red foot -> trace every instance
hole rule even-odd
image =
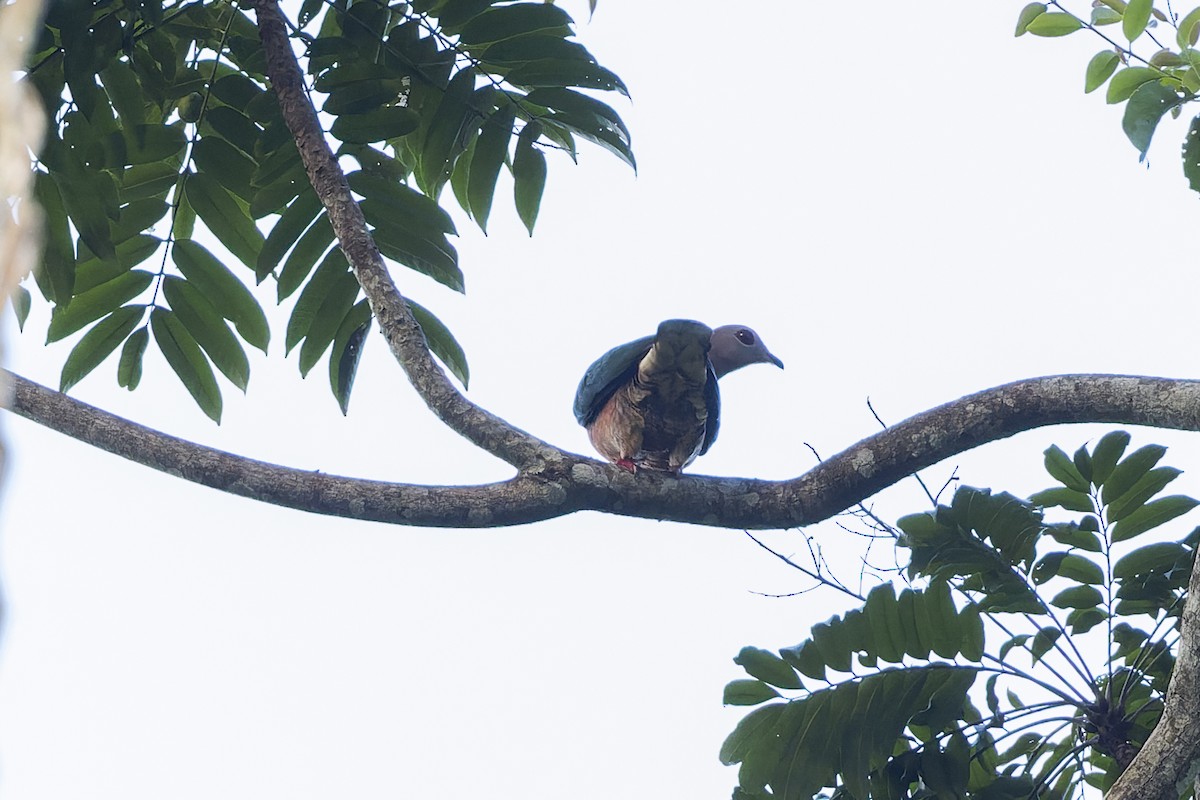
[[[616,461],[615,464],[619,467],[635,475],[637,471],[637,466],[635,462],[627,458],[623,458]]]

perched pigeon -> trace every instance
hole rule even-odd
[[[677,473],[710,448],[718,433],[720,402],[717,380],[728,373],[753,363],[771,363],[783,369],[783,362],[768,351],[753,329],[733,324],[712,329],[692,320],[667,320],[660,325],[656,334],[613,348],[589,367],[577,390],[574,405],[575,418],[587,429],[593,445],[605,458],[632,472],[644,469]]]

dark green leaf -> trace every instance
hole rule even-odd
[[[206,137],[195,143],[192,154],[196,164],[201,172],[212,176],[225,188],[248,203],[253,199],[255,193],[251,186],[251,178],[257,168],[256,162],[239,149],[222,139],[214,137]]]
[[[1066,523],[1048,526],[1047,531],[1055,540],[1062,544],[1092,552],[1102,552],[1102,547],[1098,536],[1094,531],[1083,529],[1073,523]]]
[[[1059,566],[1057,575],[1086,584],[1104,584],[1104,575],[1101,567],[1091,560],[1076,554],[1068,554]]]
[[[227,191],[212,177],[202,173],[191,175],[185,185],[185,192],[196,212],[222,244],[244,264],[253,269],[265,240],[249,214],[248,207]]]
[[[1087,493],[1091,487],[1088,481],[1082,476],[1072,460],[1063,450],[1056,445],[1052,445],[1044,451],[1044,462],[1046,470],[1051,476],[1069,489],[1082,493]]]
[[[306,192],[299,195],[284,211],[267,237],[258,258],[255,270],[256,276],[260,282],[276,268],[283,257],[297,242],[303,232],[311,225],[323,208],[321,201],[314,192]]]
[[[1189,511],[1197,505],[1198,501],[1187,496],[1175,495],[1151,501],[1117,523],[1112,528],[1112,540],[1116,542],[1125,541],[1165,523]]]
[[[445,325],[429,311],[414,301],[406,298],[406,302],[415,319],[421,327],[430,350],[466,388],[469,384],[469,368],[464,351]]]
[[[779,652],[787,662],[793,666],[803,675],[818,680],[825,680],[825,663],[818,648],[810,639],[799,645],[783,649]]]
[[[544,3],[530,3],[526,2],[492,8],[481,13],[463,27],[460,34],[460,41],[468,45],[476,45],[503,40],[527,34],[548,31],[566,36],[570,34],[569,26],[572,22],[570,16],[557,6]]]
[[[483,62],[505,66],[516,66],[523,63],[551,59],[595,63],[594,57],[580,44],[555,35],[549,35],[542,33],[511,38],[489,45],[480,57]]]
[[[229,143],[245,152],[249,156],[255,156],[255,146],[262,139],[263,131],[240,111],[228,106],[217,106],[208,108],[204,117],[204,122]]]
[[[393,224],[385,223],[377,218],[371,218],[376,225],[373,235],[382,254],[432,278],[455,291],[464,292],[463,276],[457,262],[457,250],[441,235],[432,240],[424,238],[412,230]]]
[[[1097,444],[1092,454],[1093,468],[1093,484],[1101,487],[1107,480],[1112,471],[1124,453],[1131,439],[1131,435],[1124,431],[1114,431],[1104,436]]]
[[[148,164],[179,156],[187,145],[187,138],[181,126],[173,125],[136,125],[110,134],[107,146],[119,152],[123,151],[122,163],[127,165]]]
[[[335,239],[334,231],[325,212],[321,212],[306,232],[302,235],[286,260],[277,277],[277,300],[281,302],[293,293],[302,285],[317,262],[328,252]]]
[[[508,155],[508,144],[512,134],[516,108],[510,103],[500,108],[487,119],[475,144],[471,160],[467,193],[470,211],[481,228],[485,233],[499,172]]]
[[[145,326],[136,331],[126,340],[120,356],[117,375],[118,385],[132,391],[139,385],[142,374],[143,357],[148,343],[149,333]]]
[[[1061,591],[1051,599],[1050,604],[1060,608],[1086,608],[1098,606],[1103,602],[1103,596],[1094,586],[1086,585],[1079,585]]]
[[[1189,127],[1182,150],[1183,170],[1189,184],[1189,189],[1200,193],[1200,116],[1196,116],[1192,121]]]
[[[410,224],[417,229],[429,228],[449,234],[456,234],[456,229],[450,216],[433,200],[399,181],[379,175],[360,171],[348,175],[348,181],[352,190],[363,196],[364,211],[371,206],[387,206],[378,209],[380,216],[386,215],[394,218],[401,224]]]
[[[777,687],[788,689],[802,689],[803,685],[792,666],[777,655],[767,650],[745,646],[733,660],[742,667],[753,677]]]
[[[161,352],[202,411],[219,424],[222,411],[222,399],[213,373],[199,346],[173,313],[160,307],[151,312],[151,329]]]
[[[146,101],[136,76],[128,61],[111,60],[99,74],[114,108],[126,126],[134,126],[146,121]]]
[[[31,308],[31,297],[29,291],[22,286],[15,286],[10,299],[19,328],[22,332]]]
[[[1107,507],[1107,518],[1110,523],[1115,523],[1142,507],[1146,502],[1182,474],[1181,470],[1170,467],[1156,467],[1148,472],[1120,497]]]
[[[1108,619],[1108,615],[1104,610],[1097,608],[1075,609],[1068,614],[1067,621],[1073,635],[1079,635],[1086,632],[1099,624],[1104,622]]]
[[[1122,125],[1127,136],[1138,150],[1142,160],[1144,160],[1156,128],[1162,116],[1182,102],[1175,89],[1169,88],[1159,81],[1148,81],[1137,88],[1129,99],[1124,113]]]
[[[309,327],[299,353],[299,368],[302,376],[306,376],[333,342],[337,332],[355,304],[355,300],[360,291],[360,287],[355,277],[351,273],[346,273],[338,279],[323,299]]]
[[[124,201],[131,201],[151,197],[162,198],[176,182],[179,176],[179,166],[165,161],[131,166],[121,174],[121,196]]]
[[[579,87],[617,92],[629,97],[628,89],[618,76],[597,64],[578,60],[544,59],[523,64],[510,71],[506,76],[506,80],[513,85],[532,88]]]
[[[53,310],[47,334],[47,342],[57,341],[79,330],[90,323],[113,312],[149,287],[153,279],[153,274],[140,270],[132,270],[78,295],[66,307],[58,306]]]
[[[1147,445],[1130,454],[1114,467],[1111,473],[1104,481],[1101,499],[1105,505],[1111,505],[1125,494],[1153,468],[1166,452],[1166,448],[1159,445]]]
[[[163,294],[177,318],[207,354],[212,363],[238,388],[245,392],[249,378],[249,364],[245,352],[220,313],[199,289],[182,279],[167,276],[162,286]]]
[[[1038,492],[1030,496],[1030,502],[1039,507],[1060,507],[1075,511],[1087,513],[1095,511],[1091,497],[1087,494],[1064,487],[1058,487]]]
[[[329,362],[331,388],[343,414],[347,415],[350,396],[366,338],[371,326],[372,314],[367,300],[363,299],[356,303],[339,327],[334,339]]]
[[[120,308],[98,323],[81,338],[69,355],[63,367],[60,379],[60,392],[67,392],[108,357],[129,335],[141,320],[145,312],[145,307],[132,305]]]
[[[519,136],[514,155],[513,166],[515,204],[520,217],[531,236],[536,222],[545,185],[547,171],[545,157],[534,145],[541,133],[541,125],[536,122],[529,122],[524,128]]]
[[[462,147],[462,130],[467,123],[468,117],[475,114],[468,104],[474,90],[475,74],[473,69],[467,68],[459,71],[451,80],[430,122],[422,144],[421,155],[417,170],[418,183],[426,195],[435,198],[449,175],[456,149]]]
[[[36,172],[34,184],[34,195],[43,210],[45,223],[44,246],[41,268],[34,271],[39,288],[46,299],[62,304],[68,303],[73,295],[76,268],[75,250],[70,231],[67,215],[57,184],[47,173]]]
[[[334,248],[326,255],[301,293],[291,313],[285,334],[285,353],[288,353],[307,336],[320,310],[322,304],[337,283],[345,276],[350,275],[348,262],[340,248]]]
[[[1031,642],[1030,649],[1032,655],[1032,659],[1035,664],[1050,651],[1061,634],[1059,629],[1051,627],[1042,627],[1033,638]],[[1002,764],[1004,759],[1001,759]]]
[[[231,271],[205,248],[192,240],[181,240],[176,242],[172,250],[174,262],[187,280],[200,291],[225,318],[233,322],[244,341],[266,353],[269,344],[270,334],[266,318],[259,304],[243,283],[236,278]]]
[[[1113,576],[1117,579],[1126,579],[1141,575],[1156,573],[1160,574],[1181,566],[1185,567],[1191,564],[1192,551],[1177,542],[1161,542],[1144,546],[1135,550],[1118,560],[1113,567]]]
[[[723,704],[728,705],[749,706],[759,704],[780,697],[779,693],[774,689],[762,681],[757,680],[739,679],[726,684],[723,695]]]
[[[420,121],[420,115],[415,111],[405,107],[392,106],[373,109],[367,113],[339,116],[332,126],[331,133],[341,141],[365,144],[389,140],[403,136],[416,130]]]

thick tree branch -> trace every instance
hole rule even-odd
[[[446,425],[476,445],[517,467],[530,467],[553,455],[555,451],[545,443],[471,403],[454,387],[442,369],[433,361],[420,328],[410,312],[386,268],[376,244],[368,232],[363,214],[352,196],[344,174],[328,144],[314,108],[304,89],[302,72],[290,45],[284,18],[275,0],[251,0],[267,59],[269,77],[286,122],[295,139],[310,182],[327,209],[332,227],[391,349],[420,396]]]
[[[1125,376],[1069,375],[1024,380],[978,393],[925,412],[854,445],[801,476],[784,482],[643,472],[632,475],[617,467],[542,444],[541,459],[508,482],[470,487],[422,486],[343,478],[267,464],[204,447],[158,433],[14,375],[11,410],[41,424],[124,457],[198,483],[267,502],[308,511],[397,524],[445,527],[492,527],[538,521],[584,510],[737,529],[782,529],[812,524],[831,517],[919,470],[974,447],[1030,429],[1053,424],[1091,422],[1143,425],[1200,431],[1200,381]]]

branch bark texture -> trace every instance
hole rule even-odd
[[[540,521],[583,510],[736,529],[783,529],[813,524],[836,515],[915,472],[977,446],[1027,430],[1052,424],[1098,422],[1200,431],[1200,381],[1128,376],[1069,375],[1030,379],[979,392],[918,415],[854,445],[793,480],[776,481],[641,472],[633,475],[615,466],[542,444],[541,457],[507,481],[477,486],[421,486],[333,476],[264,463],[174,438],[108,413],[13,374],[10,408],[17,414],[117,455],[201,484],[265,502],[317,513],[397,524],[437,527],[495,527]]]

